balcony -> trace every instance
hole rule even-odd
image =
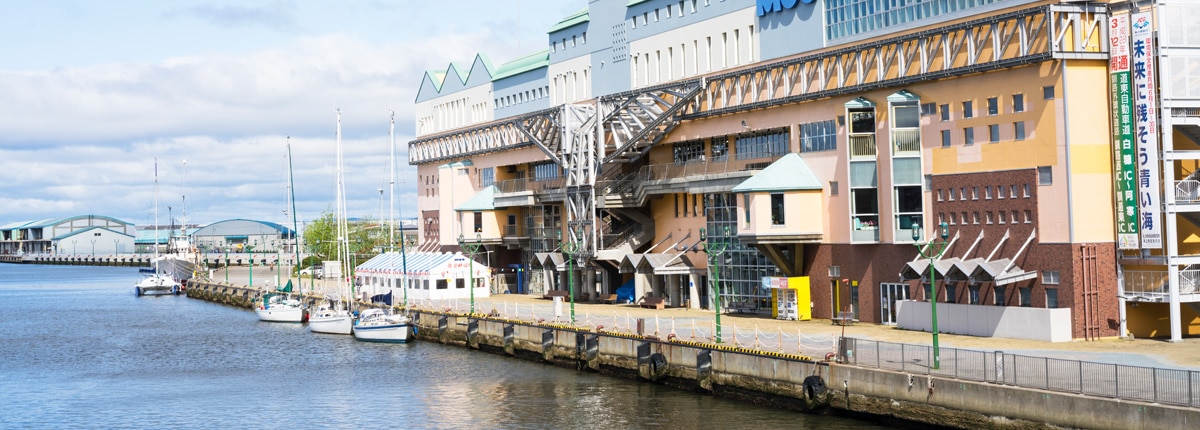
[[[848,136],[851,158],[860,158],[864,157],[874,159],[877,155],[877,151],[874,134],[861,134],[855,135],[853,134]]]
[[[919,154],[921,150],[920,129],[896,129],[892,130],[893,150],[893,155],[915,155]]]

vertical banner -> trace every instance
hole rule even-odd
[[[1109,18],[1110,88],[1111,106],[1110,106],[1114,153],[1115,215],[1118,249],[1139,249],[1137,208],[1135,151],[1133,137],[1133,102],[1131,93],[1129,43],[1129,15],[1117,15]]]
[[[1160,217],[1161,210],[1159,205],[1161,192],[1160,177],[1158,117],[1157,113],[1156,66],[1151,12],[1132,14],[1132,36],[1130,42],[1131,70],[1134,87],[1134,115],[1136,122],[1135,138],[1137,143],[1136,169],[1138,190],[1137,195],[1139,214],[1138,222],[1141,233],[1141,247],[1149,249],[1162,248],[1162,229]]]

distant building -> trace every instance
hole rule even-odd
[[[0,254],[51,254],[84,255],[107,255],[133,252],[135,245],[135,225],[115,218],[97,215],[81,215],[65,218],[55,218],[32,221],[16,222],[0,227]]]
[[[295,237],[295,231],[280,224],[264,221],[241,219],[232,219],[213,223],[189,233],[192,243],[202,252],[246,252],[251,251],[269,253],[277,251],[291,253]]]

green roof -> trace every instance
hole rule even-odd
[[[797,153],[789,153],[773,163],[765,169],[731,189],[734,193],[747,192],[759,192],[805,190],[823,190],[822,184],[802,158]]]
[[[529,71],[548,66],[549,62],[549,50],[543,50],[538,52],[513,60],[500,66],[493,77],[493,81],[517,75]]]
[[[464,211],[468,212],[481,211],[488,211],[495,210],[494,201],[494,195],[496,191],[496,186],[492,185],[483,189],[468,200],[453,210],[458,211]]]
[[[573,14],[561,20],[549,29],[547,33],[552,33],[586,22],[590,20],[588,9],[585,8],[580,11]]]

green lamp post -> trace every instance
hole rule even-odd
[[[721,256],[727,249],[730,244],[729,227],[727,226],[723,228],[723,235],[712,240],[709,239],[704,228],[700,229],[701,241],[705,243],[704,250],[710,263],[715,266],[714,274],[712,283],[713,299],[715,315],[715,328],[714,339],[716,343],[722,343],[722,327],[721,323],[719,273],[720,269],[720,260]]]
[[[931,298],[931,314],[933,354],[933,369],[940,369],[940,357],[937,309],[937,288],[935,280],[935,271],[934,262],[942,257],[948,245],[949,230],[947,222],[942,222],[938,227],[938,235],[942,238],[940,242],[933,238],[928,242],[920,243],[921,234],[920,225],[915,223],[912,226],[912,238],[920,256],[928,259],[929,281],[933,293]]]
[[[469,277],[468,286],[470,296],[470,313],[472,316],[475,312],[475,306],[473,272],[474,259],[482,245],[482,241],[480,233],[476,233],[474,242],[467,241],[461,233],[458,239],[459,245],[469,257],[468,272]]]

